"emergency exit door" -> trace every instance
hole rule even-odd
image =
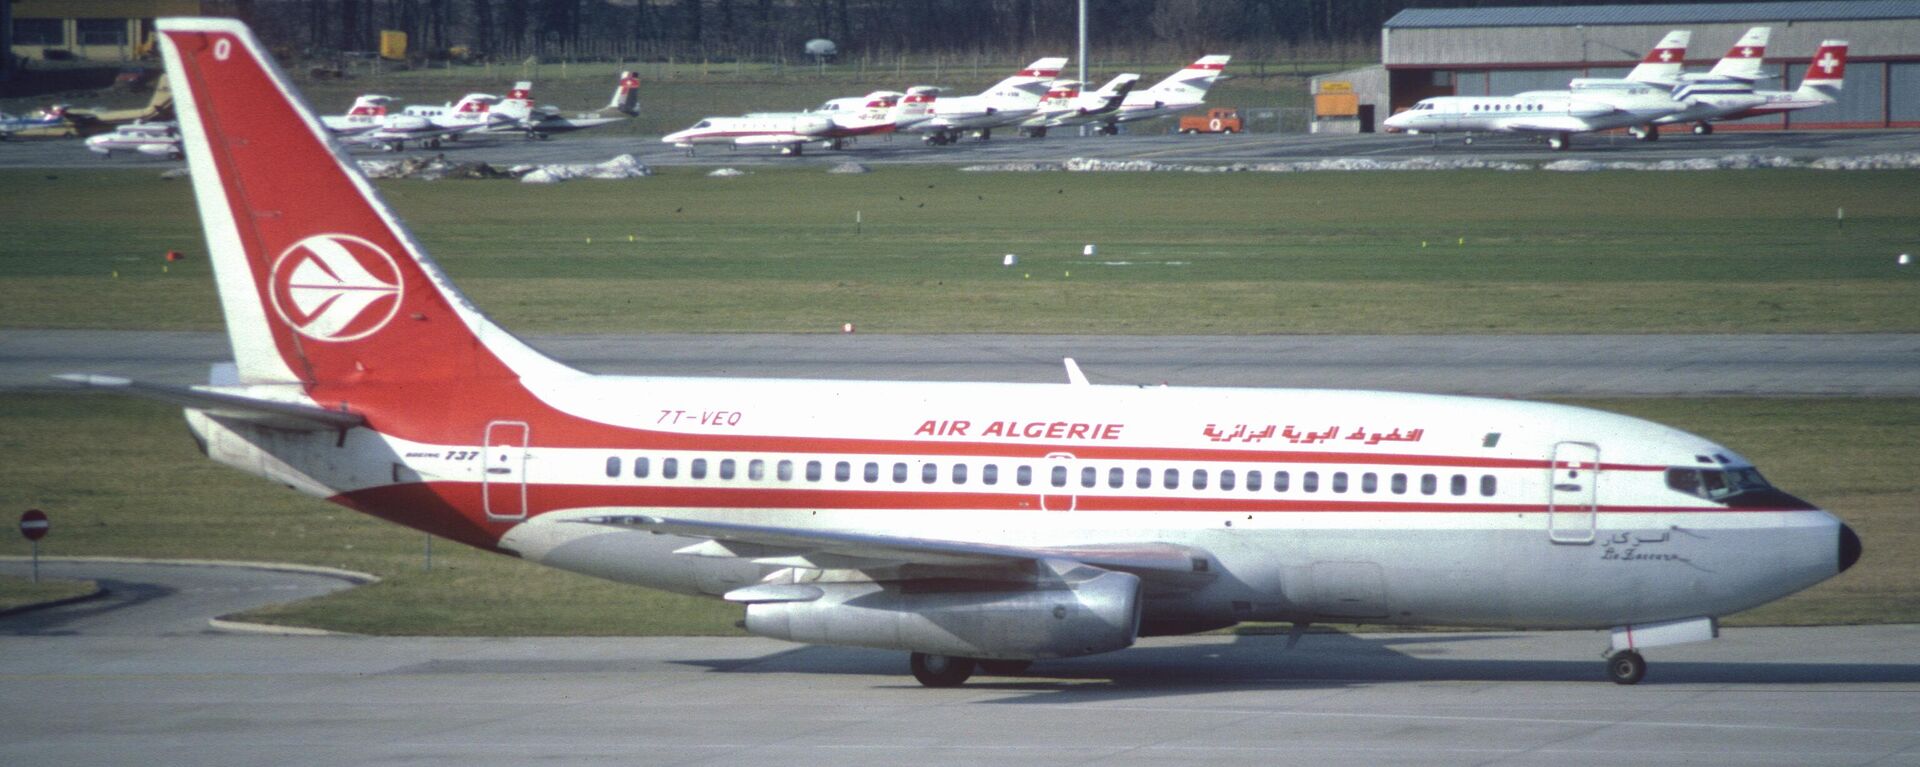
[[[489,519],[525,519],[527,512],[526,471],[530,430],[527,423],[515,421],[494,421],[487,425],[484,442],[484,464],[482,476],[484,510]]]

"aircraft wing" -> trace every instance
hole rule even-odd
[[[273,400],[256,396],[191,387],[141,382],[114,376],[83,374],[61,374],[54,378],[116,393],[158,400],[203,411],[214,416],[295,431],[330,431],[361,426],[366,422],[364,416],[353,412],[329,410],[309,404]]]
[[[706,540],[678,551],[686,555],[750,559],[761,564],[814,569],[875,569],[909,564],[952,567],[1020,565],[1050,560],[1066,560],[1100,568],[1132,573],[1162,585],[1198,586],[1213,579],[1212,557],[1202,550],[1180,545],[1153,542],[1052,547],[1030,547],[866,533],[691,520],[644,515],[589,517],[578,522]]]
[[[1582,132],[1591,130],[1593,126],[1581,118],[1569,116],[1547,116],[1510,119],[1502,123],[1504,130],[1519,132]]]

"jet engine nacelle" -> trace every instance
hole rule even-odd
[[[845,645],[987,659],[1046,659],[1095,654],[1123,649],[1133,644],[1138,633],[1141,602],[1140,578],[1128,573],[1103,571],[1073,583],[1011,584],[1003,588],[983,582],[911,581],[891,584],[853,583],[770,585],[751,587],[726,595],[729,600],[749,602],[744,628],[755,635],[809,644]]]

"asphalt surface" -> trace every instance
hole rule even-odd
[[[495,165],[600,162],[622,154],[634,154],[641,163],[658,166],[791,165],[824,167],[847,161],[875,164],[966,164],[1008,162],[1059,162],[1078,157],[1222,165],[1235,163],[1280,162],[1349,158],[1400,160],[1416,158],[1545,161],[1565,159],[1659,161],[1746,155],[1806,159],[1920,152],[1920,130],[1792,131],[1727,131],[1704,137],[1669,131],[1657,142],[1642,142],[1620,135],[1576,135],[1572,150],[1555,152],[1525,135],[1480,136],[1469,146],[1455,136],[1264,134],[1185,136],[1153,132],[1165,129],[1156,123],[1132,135],[1084,137],[1058,134],[1037,140],[1003,133],[988,141],[966,140],[948,147],[929,147],[909,135],[864,139],[845,151],[808,150],[802,157],[783,157],[766,148],[701,147],[695,154],[661,143],[658,137],[583,133],[534,142],[511,136],[471,138],[445,144],[438,150],[409,149],[397,156],[443,154],[451,161],[483,161]],[[78,140],[20,140],[0,143],[0,168],[51,168],[129,166],[175,167],[182,164],[126,154],[107,159],[89,152]],[[351,155],[364,159],[389,159],[398,155],[357,147]]]
[[[522,765],[534,762],[752,765],[1247,764],[1306,760],[1323,765],[1920,764],[1920,626],[1730,629],[1716,642],[1649,650],[1649,678],[1633,688],[1603,681],[1599,632],[1310,635],[1291,651],[1280,636],[1161,638],[1118,653],[1038,664],[1021,677],[979,677],[957,690],[924,690],[907,677],[902,654],[734,638],[411,638],[251,636],[208,632],[207,617],[335,586],[302,576],[238,568],[65,563],[49,566],[63,576],[96,578],[119,596],[0,619],[0,765],[309,764]],[[9,560],[0,572],[23,573],[24,563]]]
[[[789,335],[538,336],[528,340],[559,360],[592,372],[675,376],[1065,382],[1062,357],[1074,357],[1094,383],[1353,388],[1506,396],[1920,396],[1920,334],[1635,336],[1232,336]],[[232,358],[224,334],[204,332],[59,330],[0,330],[0,391],[56,387],[50,376],[61,373],[104,373],[163,383],[204,383],[209,365]]]

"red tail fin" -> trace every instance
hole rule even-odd
[[[510,375],[508,361],[544,359],[508,339],[469,306],[424,254],[353,164],[336,152],[325,130],[293,93],[286,80],[244,24],[218,19],[167,19],[158,25],[178,103],[179,120],[223,306],[243,382],[297,381],[311,385]]]

